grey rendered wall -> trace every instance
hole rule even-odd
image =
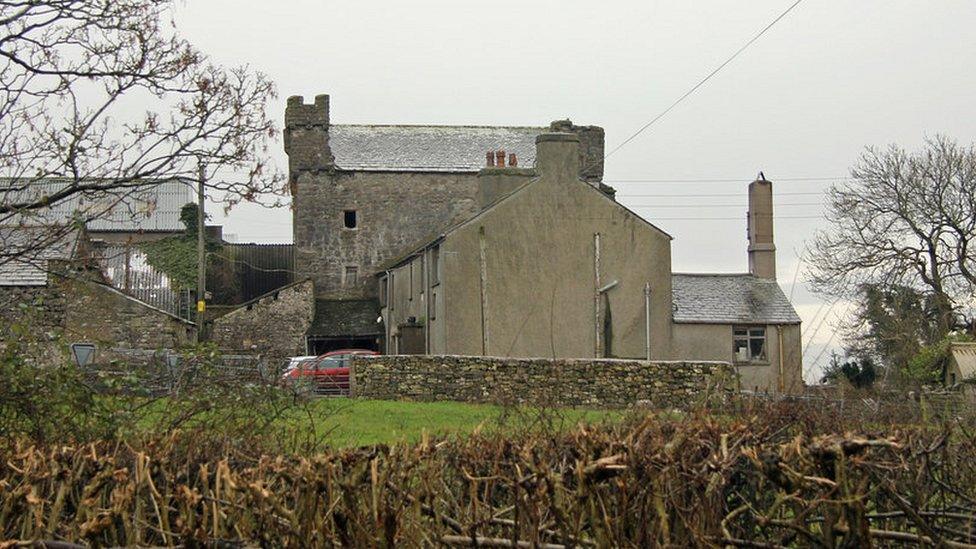
[[[802,355],[800,345],[800,325],[786,325],[782,326],[766,325],[768,362],[760,364],[750,364],[734,363],[740,376],[741,387],[746,390],[777,392],[780,387],[780,339],[778,330],[782,330],[783,349],[782,360],[782,387],[784,391],[794,393],[802,390]],[[685,360],[716,360],[733,362],[733,326],[717,324],[675,324],[673,330],[672,351],[671,358]]]
[[[637,358],[645,355],[645,332],[644,283],[650,282],[652,289],[652,358],[669,357],[671,303],[670,238],[576,177],[573,161],[577,153],[574,146],[563,163],[571,168],[561,174],[551,171],[447,236],[441,246],[441,262],[445,311],[445,346],[434,351],[448,354],[535,357],[595,357],[597,320],[595,311],[594,234],[601,233],[601,285],[617,280],[619,284],[608,292],[612,322],[611,356]],[[487,350],[483,346],[480,254],[482,237],[485,245]]]

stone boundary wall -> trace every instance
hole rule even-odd
[[[486,402],[502,404],[518,403],[557,406],[625,407],[640,403],[656,407],[687,407],[725,390],[738,390],[738,380],[734,367],[724,362],[652,362],[633,360],[503,358],[467,356],[399,356],[354,357],[351,381],[353,397],[397,400]]]

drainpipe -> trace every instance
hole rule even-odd
[[[430,278],[428,256],[429,258],[429,249],[425,249],[422,254],[421,258],[424,274],[422,282],[424,288],[425,310],[425,351],[427,355],[431,355],[431,312],[432,288],[429,282]]]
[[[594,313],[595,347],[594,354],[595,358],[602,358],[601,323],[601,310],[600,303],[601,299],[600,284],[600,233],[594,233],[594,287],[596,291],[594,293]]]
[[[482,342],[482,356],[489,356],[490,350],[489,324],[490,319],[488,305],[488,293],[487,254],[487,245],[484,225],[479,228],[479,240],[480,284],[481,312]],[[502,163],[505,158],[502,156]]]
[[[779,381],[778,385],[780,394],[785,392],[784,367],[784,356],[783,331],[782,326],[777,325],[778,344],[779,366]]]
[[[645,310],[645,342],[646,358],[649,362],[651,359],[651,307],[650,309],[651,301],[651,288],[649,282],[645,284],[644,290]]]
[[[392,339],[391,329],[392,321],[392,306],[393,298],[392,289],[393,291],[391,271],[389,269],[385,271],[386,297],[386,312],[384,320],[384,326],[386,354],[390,354]]]

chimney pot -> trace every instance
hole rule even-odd
[[[495,165],[494,154],[492,151],[487,151],[486,154],[486,166],[488,167],[492,167]]]
[[[505,167],[505,150],[497,150],[496,153],[496,167]]]
[[[517,158],[515,153],[510,153],[509,156],[508,165],[511,167],[515,167],[518,165],[517,162]]]

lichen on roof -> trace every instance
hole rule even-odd
[[[672,290],[675,309],[673,315],[675,323],[730,324],[799,324],[801,320],[792,305],[775,280],[764,279],[748,274],[687,274],[677,273],[672,276]]]

